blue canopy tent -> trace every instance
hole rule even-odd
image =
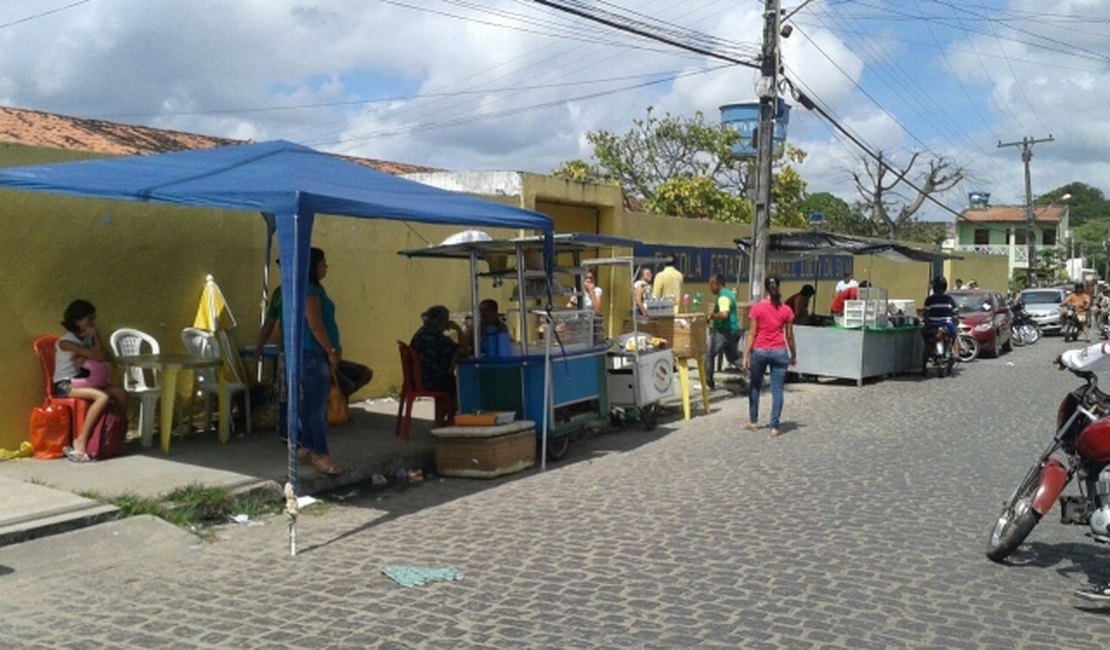
[[[444,224],[536,230],[546,234],[547,259],[551,259],[553,223],[543,215],[442,190],[382,173],[316,150],[285,141],[270,142],[173,153],[4,169],[0,171],[0,188],[96,198],[261,212],[278,236],[283,288],[284,349],[299,352],[287,355],[286,378],[289,386],[296,386],[301,368],[301,350],[311,234],[315,216],[320,214]],[[290,427],[289,482],[296,491],[296,427]],[[292,390],[289,397],[288,422],[299,422],[299,391]],[[291,537],[291,552],[296,550]]]

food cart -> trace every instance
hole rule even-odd
[[[629,305],[631,316],[631,332],[621,338],[627,344],[615,346],[606,357],[606,381],[611,409],[610,418],[615,427],[628,421],[630,413],[639,416],[647,430],[654,429],[657,419],[658,404],[662,399],[672,396],[674,389],[674,357],[671,349],[644,349],[653,337],[640,331],[639,325],[641,317],[632,300]],[[625,256],[582,261],[584,267],[597,267],[606,266],[628,270],[629,283],[631,287],[637,266],[659,264],[665,258]],[[668,315],[673,314],[671,304],[663,305]]]
[[[554,300],[564,304],[571,295],[581,296],[585,269],[581,263],[584,252],[604,248],[630,248],[638,243],[628,239],[582,234],[559,234],[554,236],[555,263],[549,277],[573,280],[573,287],[548,282],[549,272],[543,265],[543,237],[527,237],[504,240],[462,242],[399,252],[409,257],[467,260],[470,266],[471,309],[477,323],[480,283],[515,279],[516,287],[507,316],[516,323],[520,341],[500,350],[481,352],[480,332],[474,327],[474,357],[458,360],[456,367],[459,412],[513,411],[517,418],[543,423],[536,435],[541,438],[541,455],[558,461],[566,452],[573,432],[609,415],[605,363],[608,346],[593,323],[597,316],[589,309],[555,309],[550,303]],[[488,270],[479,268],[482,261]]]
[[[882,289],[861,290],[860,301],[846,301],[844,319],[835,326],[793,325],[798,360],[792,371],[802,375],[823,376],[854,380],[860,386],[866,378],[920,371],[921,367],[923,343],[915,319],[907,315],[913,311],[913,300],[890,300]],[[771,234],[768,243],[768,253],[776,259],[791,260],[828,255],[874,256],[897,262],[923,262],[932,265],[956,256],[925,251],[887,240],[867,239],[846,235],[814,231]],[[747,239],[735,239],[740,251],[747,252],[752,244]],[[924,280],[927,285],[932,273],[930,265],[930,274]]]

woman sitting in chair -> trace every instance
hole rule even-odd
[[[65,310],[62,323],[67,332],[59,338],[56,346],[55,365],[52,381],[55,396],[88,400],[90,404],[80,432],[73,441],[73,445],[64,447],[65,457],[74,462],[87,462],[91,460],[87,453],[87,443],[94,427],[110,401],[114,401],[122,411],[126,412],[127,397],[123,388],[107,385],[109,370],[101,337],[95,325],[96,309],[89,301],[79,299],[70,303]]]
[[[467,354],[469,347],[462,329],[450,319],[450,314],[445,306],[435,304],[422,314],[423,326],[413,335],[409,346],[416,351],[421,363],[423,387],[427,390],[455,393],[454,364],[456,359]],[[458,342],[444,334],[449,329],[455,331]]]

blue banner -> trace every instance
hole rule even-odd
[[[715,273],[722,273],[729,283],[738,281],[744,283],[749,281],[749,263],[747,255],[734,248],[712,248],[644,244],[633,247],[635,257],[653,257],[657,258],[672,257],[676,268],[683,273],[685,282],[698,283],[708,282],[709,277]],[[772,261],[767,263],[767,273],[779,276],[784,281],[840,280],[846,272],[853,272],[853,258],[849,255],[826,255],[794,261]],[[658,271],[662,266],[661,262],[654,270]]]

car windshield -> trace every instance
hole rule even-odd
[[[967,294],[952,294],[960,311],[965,314],[972,312],[983,311],[983,305],[990,302],[990,296],[986,293],[971,293]]]
[[[1021,295],[1022,299],[1027,305],[1032,304],[1057,304],[1062,302],[1062,297],[1060,292],[1052,291],[1041,291],[1039,292],[1023,292]]]

